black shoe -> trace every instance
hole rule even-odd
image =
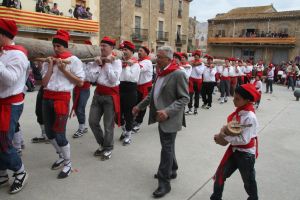
[[[194,109],[194,113],[192,114],[197,115],[198,114],[197,109]]]
[[[207,107],[206,106],[206,104],[204,104],[200,107],[203,108]]]
[[[64,166],[63,162],[64,164],[64,159],[60,158],[58,160],[54,162],[51,168],[52,170],[56,170],[62,168]]]
[[[35,137],[31,139],[31,142],[34,143],[45,143],[49,142],[49,140],[43,137]]]
[[[5,176],[0,176],[0,188],[4,187],[9,185],[9,179],[8,175],[3,175]]]
[[[111,157],[112,152],[110,151],[105,151],[101,157],[101,161],[109,160]]]
[[[94,155],[95,157],[102,156],[104,152],[104,149],[100,150],[101,149],[97,149],[94,153]]]
[[[15,179],[9,190],[10,195],[11,194],[14,194],[22,190],[25,185],[26,185],[28,177],[28,174],[24,171],[20,173],[14,173],[13,177],[15,177]]]
[[[153,193],[153,197],[156,198],[160,198],[164,196],[171,191],[171,187],[170,185],[167,185],[163,186],[159,186]]]
[[[66,178],[67,177],[71,174],[72,168],[69,162],[66,166],[65,164],[63,170],[59,173],[57,178],[60,179]]]
[[[176,179],[177,177],[177,172],[173,172],[170,177],[170,179]],[[158,177],[158,175],[156,174],[154,174],[154,178],[157,179]]]
[[[119,139],[121,141],[123,141],[124,137],[125,139],[125,134],[122,133]]]

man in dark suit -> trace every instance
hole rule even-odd
[[[157,174],[154,175],[158,180],[158,188],[153,192],[153,196],[157,198],[161,197],[171,191],[170,179],[176,178],[178,166],[175,155],[175,140],[177,131],[181,130],[182,126],[185,126],[184,109],[189,102],[188,83],[185,74],[173,60],[173,51],[171,47],[165,46],[158,49],[157,56],[157,63],[158,77],[149,95],[141,102],[133,108],[133,114],[136,115],[142,110],[146,109],[147,106],[150,105],[149,124],[157,122],[159,123],[158,129],[159,129],[160,140],[162,148],[161,151],[161,159]]]

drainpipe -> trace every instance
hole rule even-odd
[[[121,0],[120,5],[120,36],[119,40],[121,40],[118,42],[121,42],[122,32],[122,2],[124,1]]]
[[[151,36],[150,38],[151,33],[150,35],[151,20],[151,0],[149,0],[149,19],[148,34],[148,48],[152,49],[151,45],[150,47],[151,43],[150,40]]]
[[[235,25],[235,21],[233,21],[234,25],[233,30],[233,36],[231,37],[235,37],[235,27],[236,29]]]
[[[172,42],[173,28],[173,10],[174,6],[173,8],[174,4],[174,1],[172,0],[171,11],[171,25],[170,40],[170,46],[172,46]],[[174,47],[176,48],[175,45]],[[175,52],[175,49],[174,50]]]

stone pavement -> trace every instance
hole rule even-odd
[[[36,92],[27,94],[24,111],[21,120],[21,128],[24,134],[26,145],[22,158],[30,175],[28,185],[19,193],[15,195],[7,195],[7,188],[0,188],[0,200],[7,200],[92,200],[96,199],[107,200],[143,200],[152,199],[151,193],[157,188],[157,180],[152,178],[159,164],[160,148],[157,125],[148,126],[144,123],[139,134],[133,135],[133,141],[131,145],[124,147],[118,140],[121,132],[118,128],[115,133],[115,147],[111,159],[104,162],[92,156],[98,146],[91,131],[78,140],[71,137],[77,128],[77,121],[73,117],[68,123],[67,132],[71,147],[74,172],[66,180],[58,180],[56,177],[59,171],[53,171],[49,168],[57,157],[51,144],[31,144],[30,139],[41,134],[34,112]],[[260,154],[256,164],[257,180],[260,200],[300,200],[299,182],[300,178],[299,162],[300,152],[299,144],[300,138],[300,103],[296,102],[292,92],[285,87],[275,85],[273,94],[263,94],[261,105],[257,112],[258,119],[260,124],[259,139],[259,150]],[[179,132],[176,141],[176,152],[179,165],[178,178],[172,181],[172,191],[163,199],[168,200],[186,200],[190,196],[213,175],[216,168],[226,149],[215,144],[212,136],[217,133],[226,120],[227,115],[234,109],[231,97],[227,104],[221,105],[217,102],[218,93],[214,97],[213,107],[209,110],[200,110],[198,116],[187,116],[188,127]],[[237,172],[225,183],[224,200],[242,200],[247,198],[239,173]],[[193,200],[203,200],[208,199],[212,191],[213,182],[210,180],[207,185],[194,196]]]

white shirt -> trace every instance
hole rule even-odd
[[[245,66],[239,66],[239,76],[244,76],[245,74]]]
[[[230,66],[226,67],[225,66],[221,66],[219,69],[221,70],[219,72],[221,76],[225,77],[229,77],[229,74]]]
[[[29,62],[27,57],[22,51],[18,50],[10,50],[8,51],[3,51],[2,55],[0,57],[0,98],[5,98],[14,95],[22,93],[24,89],[26,80],[26,73],[28,69],[29,65]]]
[[[257,71],[263,71],[264,70],[264,66],[262,65],[256,65],[255,68]]]
[[[161,87],[164,81],[165,77],[166,76],[158,76],[156,81],[155,84],[153,94],[153,98],[155,107],[158,108],[158,101],[157,103],[159,92],[160,94]],[[169,64],[164,70],[168,68],[171,64]]]
[[[204,72],[205,66],[203,63],[200,65],[192,67],[191,77],[190,75],[190,77],[197,79],[202,79],[203,74]]]
[[[245,145],[249,143],[251,139],[257,136],[258,130],[258,122],[255,113],[254,113],[251,111],[245,111],[243,110],[239,112],[240,119],[240,123],[244,125],[252,124],[252,126],[250,127],[243,128],[242,133],[241,135],[237,136],[226,136],[224,139],[233,145]],[[240,150],[238,151],[247,152],[253,154],[257,153],[256,152],[256,146],[253,147],[248,149],[245,149],[233,147],[233,151]]]
[[[190,75],[191,77],[192,70],[192,66],[190,64],[186,64],[181,66],[180,65],[181,70],[185,73],[187,79],[189,79]]]
[[[239,66],[231,66],[229,71],[229,75],[230,77],[234,77],[239,76],[240,70]]]
[[[61,91],[68,92],[72,91],[75,86],[74,82],[73,84],[69,79],[67,79],[65,75],[61,72],[56,64],[54,64],[53,68],[53,72],[47,85],[45,88],[46,90],[55,91]],[[66,70],[82,80],[84,80],[85,76],[85,73],[83,69],[83,65],[81,61],[75,56],[72,56],[64,60],[72,61],[71,62],[71,64],[67,64],[66,66]],[[44,62],[42,68],[41,72],[43,76],[44,77],[47,72],[49,64],[50,63]]]
[[[247,65],[244,70],[244,73],[251,73],[253,69],[253,66],[251,65],[247,66],[249,65]]]
[[[140,65],[137,63],[133,63],[131,66],[127,65],[127,66],[122,68],[122,71],[120,77],[120,81],[124,81],[136,83],[138,82],[140,73]]]
[[[87,80],[91,82],[97,82],[97,84],[102,85],[109,87],[114,87],[119,85],[120,83],[120,77],[122,70],[122,63],[120,59],[116,59],[118,60],[115,60],[111,63],[105,63],[103,67],[99,66],[96,62],[91,62],[86,65],[86,72]]]
[[[262,82],[261,81],[257,81],[255,85],[256,90],[260,92],[262,92]],[[257,80],[254,79],[250,81],[252,82],[250,83],[255,84],[253,83]]]
[[[147,59],[143,60],[139,62],[140,68],[140,74],[139,76],[138,85],[141,85],[148,82],[152,81],[153,75],[153,65],[151,61],[151,60],[150,60]]]
[[[271,67],[273,68],[270,70],[268,69],[267,77],[269,80],[273,80],[274,76],[275,67]]]
[[[211,68],[210,68],[206,66],[204,67],[203,78],[203,82],[214,82],[216,81],[215,76],[215,75],[217,72],[216,68],[215,67]]]

